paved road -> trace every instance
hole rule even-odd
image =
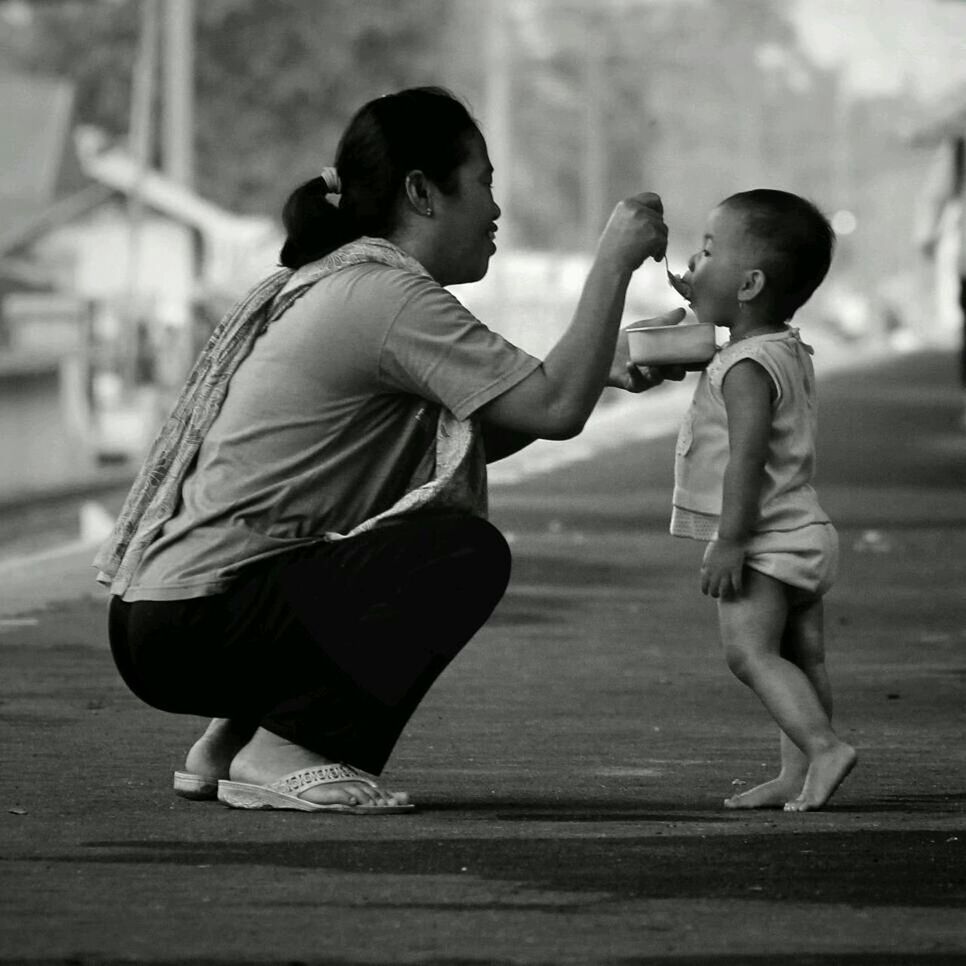
[[[777,742],[767,716],[727,673],[716,650],[713,607],[696,591],[699,546],[666,536],[671,438],[639,441],[526,481],[495,487],[493,517],[512,537],[516,560],[512,589],[491,621],[429,695],[399,744],[390,776],[423,806],[417,815],[372,819],[240,812],[174,799],[168,781],[197,723],[143,708],[118,682],[104,644],[103,601],[78,575],[88,552],[0,576],[7,591],[0,636],[3,733],[1,963],[512,963],[949,964],[966,962],[966,790],[963,746],[966,661],[966,436],[957,428],[958,400],[952,358],[925,353],[829,377],[823,384],[822,495],[843,536],[843,575],[828,600],[829,640],[840,730],[861,749],[860,766],[824,813],[726,813],[718,805],[736,781],[757,782],[773,769]]]

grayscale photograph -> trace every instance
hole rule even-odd
[[[0,966],[817,966],[956,966],[966,954],[966,0],[0,0],[0,926]]]

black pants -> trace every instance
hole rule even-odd
[[[250,568],[225,594],[179,601],[111,601],[109,615],[110,644],[119,672],[132,691],[150,705],[171,712],[225,718],[263,728],[326,757],[380,774],[405,724],[433,682],[489,616],[507,588],[511,555],[502,534],[488,522],[473,517],[431,516],[397,522],[359,536],[287,554]]]

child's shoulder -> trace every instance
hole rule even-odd
[[[713,385],[719,388],[727,372],[738,362],[749,359],[758,363],[779,383],[791,364],[797,365],[802,355],[811,355],[812,349],[801,340],[797,329],[789,328],[780,332],[763,334],[725,343],[717,353],[707,369],[708,376]]]
[[[718,351],[707,368],[709,378],[713,384],[720,385],[728,371],[740,362],[748,359],[763,363],[766,369],[772,368],[763,361],[768,359],[771,353],[768,347],[756,338],[748,338],[737,341],[725,343]]]

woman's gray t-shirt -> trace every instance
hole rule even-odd
[[[396,503],[434,445],[438,406],[464,419],[533,372],[542,363],[483,325],[451,294],[431,279],[377,263],[348,266],[320,280],[263,333],[233,376],[223,406],[201,445],[196,466],[185,479],[179,509],[146,551],[124,600],[168,600],[210,595],[224,590],[243,566],[353,528]]]

